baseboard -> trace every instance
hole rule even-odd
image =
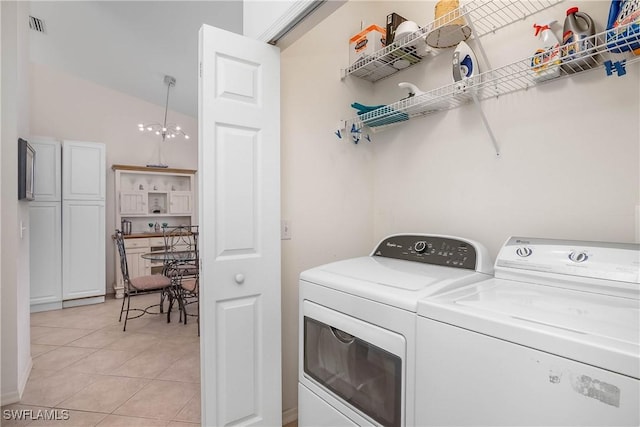
[[[57,301],[59,302],[54,302],[38,304],[32,304],[30,307],[30,312],[33,313],[53,310],[62,309],[63,307],[62,301]]]
[[[294,407],[283,411],[282,416],[282,422],[283,426],[297,420],[298,418],[298,411],[297,407]]]
[[[19,382],[17,390],[2,394],[0,397],[0,406],[5,406],[11,404],[20,402],[21,398],[23,394],[33,366],[33,362],[31,357],[29,357],[29,360],[25,369],[22,375],[18,379]]]
[[[67,300],[63,301],[63,308],[67,308],[94,304],[101,303],[105,302],[105,296],[90,297],[77,299]]]
[[[33,367],[33,360],[31,356],[29,356],[29,359],[26,367],[24,371],[22,376],[17,380],[19,380],[19,384],[18,388],[19,396],[20,400],[24,393],[31,371]]]
[[[17,390],[12,392],[2,394],[0,398],[0,405],[4,407],[4,406],[19,402],[20,400],[20,395],[18,391]]]

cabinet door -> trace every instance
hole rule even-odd
[[[193,196],[191,192],[183,191],[173,191],[169,193],[170,197],[169,209],[169,213],[174,214],[192,214],[192,198]]]
[[[63,300],[105,295],[105,207],[104,202],[94,201],[63,201],[63,246],[62,250],[63,260]]]
[[[129,277],[132,278],[148,275],[150,274],[150,268],[149,261],[143,258],[142,259],[142,254],[148,252],[148,248],[137,248],[135,249],[127,249],[127,263],[129,271]]]
[[[62,276],[61,253],[62,248],[61,237],[61,210],[60,202],[35,202],[29,204],[29,220],[30,226],[29,233],[30,245],[29,249],[30,263],[30,296],[31,306],[48,303],[62,302]]]
[[[67,200],[105,200],[106,178],[106,149],[104,144],[91,142],[64,141],[63,146],[63,198]]]
[[[34,187],[34,201],[41,202],[61,201],[61,144],[59,141],[46,139],[36,139],[29,142],[36,151]]]
[[[135,215],[143,215],[147,214],[148,193],[142,191],[120,191],[120,201],[119,208],[120,214]]]

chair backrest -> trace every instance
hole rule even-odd
[[[129,276],[127,260],[125,247],[124,242],[123,234],[120,230],[116,229],[115,232],[115,240],[118,250],[120,258],[120,263],[123,281],[127,290],[129,286],[129,280],[130,280]]]
[[[173,260],[171,253],[178,252],[190,251],[195,253],[196,263],[199,257],[198,248],[199,225],[190,226],[166,227],[163,230],[163,234],[165,246],[165,251],[168,253],[166,257],[168,261],[180,261],[177,257]]]

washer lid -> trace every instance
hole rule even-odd
[[[479,283],[422,301],[418,305],[418,315],[572,359],[640,379],[640,301],[634,298],[627,298],[502,279],[489,279]]]
[[[491,276],[468,269],[446,267],[442,266],[376,256],[349,259],[324,265],[302,272],[300,276],[301,280],[330,288],[414,312],[417,308],[417,301],[424,297],[453,289],[460,286],[486,279]]]

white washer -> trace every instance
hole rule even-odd
[[[522,425],[639,426],[640,420],[640,245],[511,237],[503,246],[496,261],[495,278],[421,301],[418,309],[417,346],[416,425],[433,425]]]
[[[372,425],[397,426],[414,425],[415,353],[416,309],[420,298],[454,289],[490,277],[492,264],[483,246],[470,240],[447,236],[413,234],[389,236],[381,241],[370,256],[350,259],[321,266],[301,273],[300,280],[299,393],[298,422],[299,426],[323,426]]]

